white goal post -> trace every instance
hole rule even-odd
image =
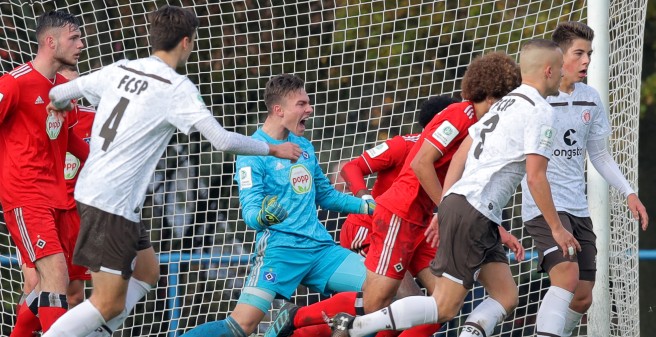
[[[138,1],[116,0],[66,0],[44,1],[0,0],[0,71],[4,73],[29,60],[37,53],[34,33],[36,17],[47,10],[62,9],[79,15],[86,47],[78,66],[82,75],[123,58],[143,57],[149,55],[147,13],[166,3],[192,8],[201,20],[196,49],[184,71],[196,85],[221,124],[229,130],[251,135],[263,120],[266,111],[262,98],[265,83],[271,76],[285,72],[302,76],[315,108],[306,136],[311,139],[326,174],[334,180],[341,163],[394,135],[420,131],[414,116],[422,102],[431,96],[443,94],[459,95],[460,81],[470,60],[486,51],[504,51],[516,57],[522,42],[535,37],[550,38],[554,27],[561,21],[585,21],[595,29],[594,53],[588,83],[596,87],[607,104],[613,131],[610,141],[613,156],[637,190],[639,101],[644,25],[647,0],[530,0],[514,1],[458,0],[340,0]],[[142,215],[147,223],[155,249],[160,255],[162,277],[158,286],[141,302],[116,336],[175,336],[205,321],[225,318],[235,305],[246,277],[255,234],[241,220],[237,189],[234,180],[234,156],[213,151],[210,145],[197,134],[175,134],[152,178]],[[638,227],[628,211],[624,198],[590,171],[588,191],[599,241],[598,280],[593,308],[574,334],[578,336],[639,336],[638,275]],[[550,282],[536,271],[536,254],[520,220],[520,190],[504,211],[504,223],[534,257],[519,264],[511,259],[511,267],[520,291],[520,306],[497,329],[495,336],[533,336],[538,305]],[[15,305],[21,294],[20,268],[0,211],[0,335],[8,336],[13,325]],[[485,295],[478,286],[467,300],[462,315],[450,322],[438,336],[454,336],[463,318]],[[320,210],[321,218],[336,239],[342,215]],[[320,298],[300,287],[293,300],[304,305]],[[261,334],[271,321],[268,315],[258,329]]]

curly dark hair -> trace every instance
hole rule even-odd
[[[419,125],[423,128],[433,119],[433,117],[439,113],[451,104],[456,103],[461,101],[455,98],[448,95],[440,95],[438,96],[434,96],[428,99],[421,104],[421,107],[417,117],[417,121]]]
[[[472,102],[477,103],[484,101],[488,97],[499,99],[503,97],[521,84],[521,75],[519,66],[511,57],[502,52],[492,52],[487,54],[477,57],[472,61],[466,71],[462,81],[462,97]]]
[[[304,81],[296,75],[290,74],[281,74],[271,78],[266,84],[264,95],[264,101],[269,112],[271,112],[274,105],[279,104],[284,97],[291,92],[292,92],[304,89]]]

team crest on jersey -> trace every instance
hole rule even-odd
[[[309,159],[309,153],[307,151],[303,151],[302,153],[302,157],[305,159]]]
[[[46,131],[48,135],[51,140],[57,139],[58,136],[61,130],[62,124],[62,122],[58,120],[56,116],[51,114],[49,114],[46,120]]]
[[[240,184],[239,184],[241,189],[251,188],[253,187],[252,174],[252,170],[250,166],[246,166],[248,167],[244,167],[239,170],[239,178]]]
[[[312,188],[313,179],[312,176],[308,170],[304,165],[299,164],[291,167],[290,174],[290,182],[295,193],[300,194],[304,194],[310,192]]]
[[[591,114],[590,110],[584,110],[581,117],[584,124],[589,124],[591,120]]]
[[[80,162],[78,158],[71,154],[72,153],[67,152],[66,155],[64,174],[66,180],[70,180],[74,178],[77,174],[78,171],[80,167]]]
[[[267,271],[262,274],[262,277],[264,281],[272,283],[275,283],[277,279],[277,274],[271,271]]]
[[[550,148],[553,146],[554,136],[555,130],[550,126],[546,125],[542,125],[541,127],[539,147]]]
[[[437,129],[431,136],[445,147],[449,145],[451,141],[453,141],[458,134],[459,134],[459,130],[452,124],[449,121],[445,120]]]
[[[368,155],[372,158],[374,158],[380,155],[389,149],[389,145],[385,142],[386,143],[382,143],[366,151]]]

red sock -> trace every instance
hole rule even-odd
[[[402,332],[398,337],[428,337],[433,336],[436,332],[440,330],[442,324],[425,324],[413,327]]]
[[[325,324],[314,325],[303,327],[295,330],[291,336],[292,337],[330,337],[332,333],[331,329],[328,325],[324,323]]]
[[[17,312],[17,316],[16,323],[13,330],[10,335],[10,337],[33,337],[35,331],[41,331],[41,324],[38,317],[30,310],[25,302],[18,307]]]
[[[344,312],[355,316],[355,303],[357,292],[343,292],[334,295],[330,298],[299,309],[294,319],[294,326],[297,328],[313,325],[325,324],[322,313],[323,312],[329,317],[334,317],[337,313]]]
[[[384,330],[379,332],[374,336],[377,337],[395,337],[400,335],[403,331],[389,330]],[[417,337],[419,337],[418,335]]]
[[[41,322],[44,334],[56,320],[60,317],[65,314],[67,310],[61,307],[39,307],[38,311],[39,313],[39,318]]]

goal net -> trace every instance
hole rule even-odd
[[[47,10],[63,9],[79,15],[86,47],[78,66],[82,75],[123,58],[146,57],[149,53],[147,14],[167,2],[193,9],[200,19],[196,49],[184,71],[199,88],[204,100],[225,129],[251,135],[267,114],[262,98],[265,82],[273,75],[290,72],[302,76],[315,109],[305,136],[312,140],[325,173],[343,190],[337,178],[340,164],[394,135],[421,132],[414,117],[422,101],[439,94],[459,95],[461,79],[471,59],[487,51],[504,51],[516,57],[522,42],[535,37],[549,38],[557,23],[564,21],[586,21],[590,15],[585,0],[542,1],[538,0],[510,1],[457,0],[437,1],[405,0],[366,1],[350,0],[318,1],[129,1],[125,0],[39,1],[0,0],[0,70],[4,73],[31,59],[37,53],[34,33],[36,17]],[[197,134],[173,136],[151,180],[142,216],[151,230],[151,239],[160,257],[162,277],[157,287],[141,302],[116,336],[175,336],[203,322],[225,318],[235,306],[246,277],[255,234],[241,219],[233,156],[215,151]],[[610,0],[610,55],[595,54],[594,59],[609,57],[611,141],[612,153],[632,184],[637,189],[639,96],[644,20],[647,1]],[[611,190],[611,243],[609,248],[611,309],[611,320],[593,323],[610,325],[611,336],[639,336],[637,223],[631,219],[622,196]],[[528,260],[519,264],[511,258],[511,267],[520,291],[520,306],[496,329],[499,336],[526,336],[534,334],[537,308],[550,281],[536,271],[537,251],[527,248]],[[0,331],[8,336],[13,325],[15,305],[21,294],[20,268],[0,211]],[[523,229],[520,214],[521,196],[519,190],[504,211],[504,224],[528,248],[534,245]],[[481,287],[476,287],[468,297],[461,315],[442,328],[439,336],[454,336],[467,314],[486,296]],[[319,216],[336,239],[343,215],[320,210]],[[300,287],[293,300],[300,304],[316,302],[320,297]],[[265,330],[281,303],[277,302],[259,327],[260,334]],[[584,318],[575,335],[588,336],[588,320]]]

